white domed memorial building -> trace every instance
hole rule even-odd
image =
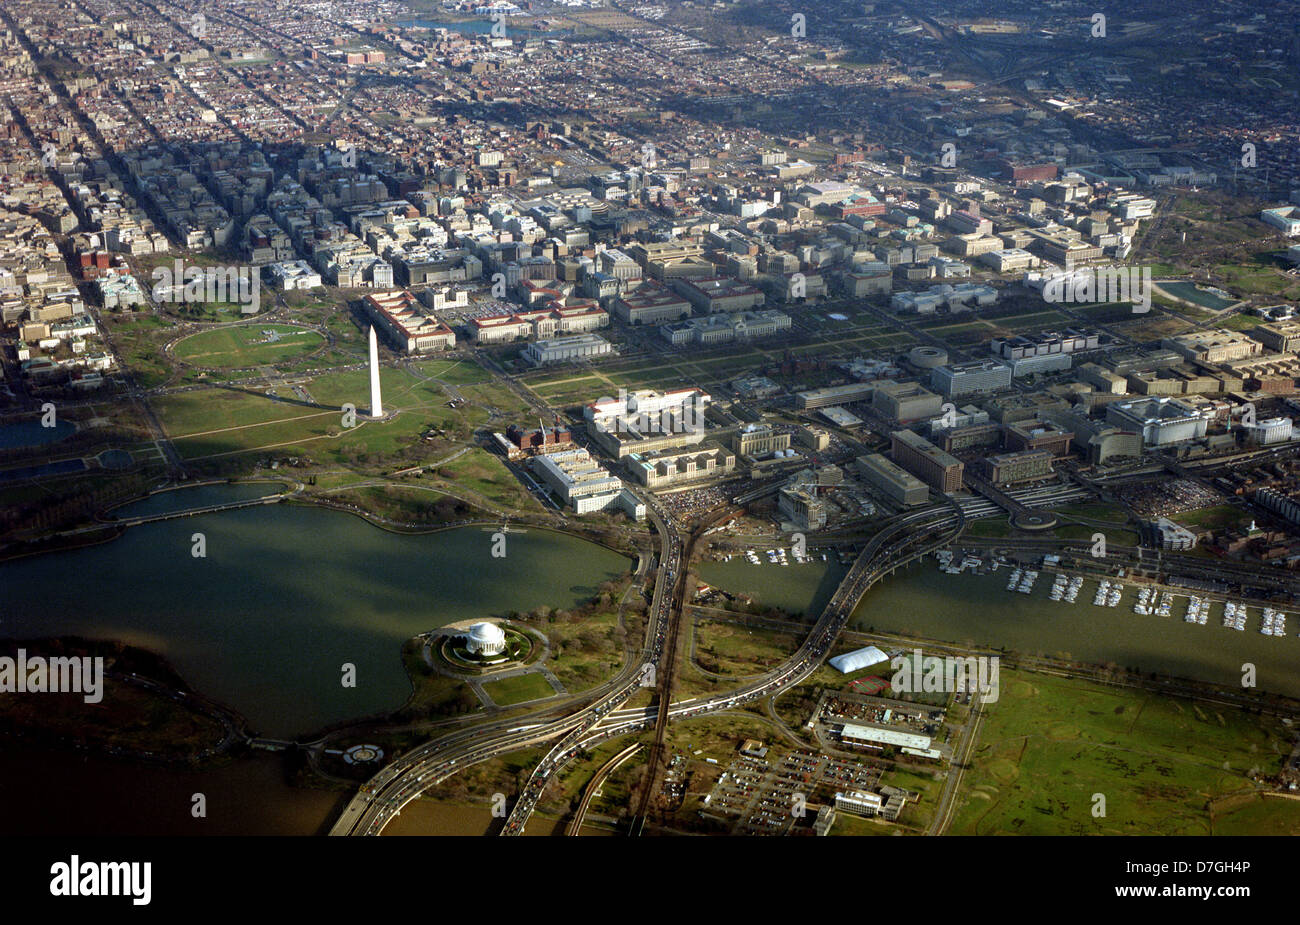
[[[472,624],[464,635],[466,649],[472,654],[481,658],[489,658],[501,655],[506,652],[506,638],[502,629],[495,624],[485,621]]]

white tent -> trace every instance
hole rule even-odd
[[[868,646],[829,659],[829,664],[841,672],[847,674],[887,660],[887,655],[881,650],[874,646]]]

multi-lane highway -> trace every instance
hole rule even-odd
[[[579,734],[604,718],[640,688],[648,670],[657,670],[668,630],[670,589],[675,586],[682,568],[682,541],[677,528],[652,496],[646,496],[647,511],[660,537],[661,547],[648,628],[648,645],[640,661],[628,666],[616,679],[598,690],[595,698],[572,714],[526,722],[519,719],[478,726],[429,742],[400,756],[365,784],[348,804],[331,830],[332,835],[376,835],[411,801],[423,791],[465,767],[501,755],[564,737],[577,730]],[[534,803],[557,766],[564,750],[553,759],[549,754],[532,799],[526,792],[512,812],[510,834],[521,832]]]
[[[665,643],[673,617],[668,590],[676,586],[683,567],[683,543],[678,529],[650,496],[646,507],[662,541],[646,654],[584,707],[570,714],[531,722],[515,719],[508,729],[506,720],[463,730],[408,751],[372,778],[348,804],[330,834],[377,835],[402,808],[430,787],[472,764],[572,735],[565,748],[549,753],[516,806],[511,834],[519,833],[551,776],[577,750],[592,742],[648,728],[661,714],[675,718],[728,709],[741,703],[772,695],[802,681],[821,664],[838,633],[869,586],[895,568],[955,539],[967,519],[960,505],[951,503],[897,516],[870,539],[799,650],[773,670],[728,692],[655,707],[618,709],[640,686],[648,665],[660,672]]]
[[[398,757],[363,786],[342,813],[330,834],[377,834],[410,802],[427,789],[470,765],[545,743],[554,746],[530,779],[509,818],[506,835],[520,833],[551,777],[581,749],[592,743],[665,724],[668,720],[728,709],[739,704],[773,695],[806,679],[824,659],[867,588],[895,569],[955,540],[967,520],[995,514],[999,508],[985,498],[952,499],[891,518],[867,543],[798,651],[772,670],[728,692],[673,702],[664,679],[666,645],[681,608],[677,593],[686,567],[686,546],[679,527],[651,495],[645,495],[648,514],[660,537],[659,559],[647,633],[647,646],[640,660],[628,665],[618,676],[580,699],[582,705],[567,714],[552,706],[525,717],[476,725],[426,743]],[[1054,506],[1090,495],[1081,486],[1057,484],[1011,492],[1017,501],[1028,506]],[[622,708],[622,704],[641,688],[652,668],[659,680],[660,703],[650,707]],[[644,824],[644,808],[634,824],[634,832]]]

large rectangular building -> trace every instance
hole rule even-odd
[[[744,426],[733,438],[733,448],[740,456],[761,456],[789,448],[792,436],[789,432],[777,431],[768,425],[758,424]]]
[[[938,367],[931,371],[930,385],[945,396],[951,398],[974,394],[984,394],[1010,387],[1013,368],[1000,360],[990,358]]]
[[[566,337],[536,341],[528,345],[521,353],[522,359],[534,366],[541,366],[555,363],[597,358],[610,355],[613,351],[610,343],[597,335],[588,333]]]
[[[903,383],[887,380],[878,384],[872,399],[872,406],[896,422],[902,423],[931,417],[941,412],[943,403],[942,397],[915,383]]]
[[[673,289],[694,306],[700,314],[744,311],[763,306],[764,296],[761,290],[747,283],[727,277],[714,276],[697,279],[675,279],[672,283]]]
[[[675,346],[696,343],[703,345],[714,345],[733,341],[754,339],[773,335],[791,329],[791,320],[789,316],[776,310],[763,310],[756,312],[739,312],[687,319],[663,326],[660,330],[663,337]]]
[[[1007,485],[1022,481],[1049,476],[1052,471],[1053,456],[1052,451],[1041,449],[1004,453],[988,457],[982,461],[983,475],[994,485]]]
[[[911,431],[901,430],[891,433],[891,454],[898,465],[919,478],[937,492],[947,494],[961,490],[964,473],[964,463]]]
[[[701,443],[705,436],[705,414],[712,397],[695,387],[660,393],[650,390],[640,390],[630,393],[621,390],[618,398],[603,398],[586,406],[584,412],[588,434],[607,454],[620,459],[634,453],[644,454],[666,449]]]
[[[829,406],[871,400],[877,384],[876,380],[849,385],[824,388],[795,393],[795,407],[802,410],[813,410]]]
[[[1198,439],[1206,435],[1210,414],[1198,411],[1182,401],[1167,397],[1147,397],[1139,399],[1114,402],[1108,405],[1106,411],[1107,422],[1123,430],[1141,433],[1144,446],[1162,446]]]
[[[405,352],[411,354],[451,348],[455,346],[455,335],[451,328],[432,315],[425,313],[417,299],[407,290],[398,290],[388,292],[367,294],[362,303],[365,310],[377,327],[381,330]]]
[[[569,307],[554,305],[535,310],[482,316],[470,319],[466,325],[474,342],[481,345],[508,342],[524,338],[546,339],[561,335],[586,333],[609,325],[609,315],[595,303]]]
[[[1259,356],[1263,351],[1263,344],[1246,333],[1222,329],[1191,332],[1162,340],[1161,346],[1176,351],[1188,359],[1214,364],[1251,357]]]
[[[689,450],[664,450],[642,454],[634,453],[626,457],[626,465],[635,481],[653,490],[675,487],[700,480],[726,476],[735,471],[736,457],[734,453],[714,444],[706,444]]]
[[[684,320],[691,315],[691,303],[677,293],[660,283],[646,280],[636,290],[621,295],[614,300],[613,309],[616,316],[631,325],[645,325]]]
[[[1300,321],[1289,320],[1261,324],[1249,331],[1250,335],[1258,340],[1270,349],[1282,353],[1289,353],[1300,350]]]
[[[585,449],[577,449],[532,457],[529,466],[555,493],[563,503],[571,506],[576,513],[582,514],[605,509],[616,501],[623,488],[622,481],[599,465]]]
[[[1096,349],[1100,346],[1100,334],[1072,329],[1067,329],[1061,332],[1050,331],[1004,338],[995,338],[990,341],[990,350],[1001,359],[1012,361],[1034,357],[1073,353],[1077,351]]]
[[[1009,450],[1048,450],[1057,459],[1067,457],[1074,434],[1054,422],[1027,420],[1013,423],[1006,428],[1006,445]]]
[[[888,498],[902,505],[907,506],[924,503],[928,500],[929,494],[926,485],[919,479],[894,463],[881,454],[870,454],[856,458],[855,465],[864,480],[878,489]]]

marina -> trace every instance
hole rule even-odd
[[[1164,589],[1155,585],[1139,585],[1132,607],[1133,613],[1144,616],[1171,617],[1179,598],[1186,598],[1183,622],[1194,625],[1208,625],[1213,600],[1207,596]],[[969,571],[975,574],[986,574],[996,570],[1001,565],[1008,565],[1011,571],[1005,586],[1005,591],[1023,594],[1031,594],[1040,572],[1021,566],[1012,566],[1002,557],[990,557],[989,567],[980,556],[966,554],[959,560],[951,550],[941,550],[934,553],[941,571],[954,575]],[[1086,579],[1081,575],[1056,571],[1046,599],[1052,602],[1075,603]],[[1099,579],[1092,600],[1094,607],[1118,608],[1127,589],[1123,583],[1114,579]],[[1248,606],[1239,601],[1223,600],[1222,626],[1244,632],[1249,619]],[[1286,613],[1271,607],[1262,607],[1260,633],[1266,636],[1281,637],[1286,635]]]

